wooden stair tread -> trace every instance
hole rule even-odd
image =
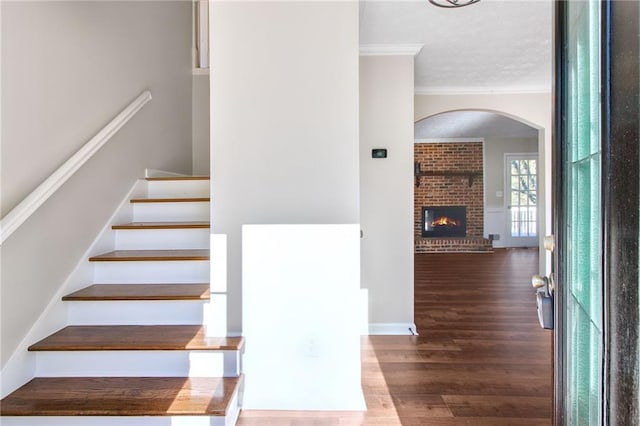
[[[134,222],[116,225],[111,226],[113,230],[130,230],[153,229],[191,229],[210,228],[210,221],[191,221],[189,222]]]
[[[196,180],[210,180],[210,176],[161,176],[157,177],[146,177],[145,179],[148,181],[173,181]]]
[[[198,325],[126,325],[104,326],[68,326],[60,330],[29,347],[29,351],[86,351],[109,350],[239,350],[243,344],[243,337],[206,337],[205,328]]]
[[[176,249],[174,250],[117,250],[92,257],[88,260],[94,262],[115,261],[201,261],[210,259],[208,249]]]
[[[185,202],[183,203],[192,202],[210,202],[210,197],[179,197],[175,198],[141,198],[131,199],[129,203],[178,203]]]
[[[239,386],[242,378],[156,377],[90,377],[64,378],[35,378],[2,400],[0,406],[0,415],[5,416],[155,416],[180,415],[225,416],[232,398]]]
[[[61,299],[65,301],[116,301],[139,300],[209,300],[210,296],[210,284],[202,283],[204,284],[95,284],[67,295]]]

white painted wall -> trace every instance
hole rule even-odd
[[[150,89],[154,99],[2,245],[1,282],[2,361],[3,365],[69,274],[131,186],[149,168],[187,173],[191,172],[191,4],[187,2],[2,2],[2,148],[1,171],[3,216],[143,90]]]
[[[360,162],[361,224],[364,234],[361,244],[361,286],[368,289],[369,299],[369,320],[372,331],[382,324],[397,324],[398,332],[409,333],[408,326],[414,327],[413,308],[414,269],[413,240],[413,96],[414,85],[413,55],[398,56],[361,56],[360,61]],[[388,148],[388,159],[372,159],[372,148]]]
[[[484,173],[485,185],[485,208],[503,208],[505,204],[505,198],[509,189],[505,187],[505,159],[504,155],[507,153],[536,153],[538,148],[538,143],[537,139],[527,138],[510,138],[506,139],[498,138],[485,138],[484,146],[485,160],[485,169]],[[503,193],[502,197],[496,196],[498,191]]]
[[[192,91],[193,95],[192,100],[192,153],[193,171],[194,175],[210,176],[210,101],[209,78],[209,74],[194,74],[192,84]]]
[[[212,232],[228,234],[229,330],[241,331],[241,225],[246,224],[339,224],[359,222],[358,117],[358,2],[320,2],[213,2],[211,18],[211,124]]]
[[[501,113],[539,129],[538,149],[539,159],[539,164],[544,164],[544,168],[539,170],[539,197],[542,206],[539,210],[539,223],[544,224],[540,238],[552,232],[551,197],[551,177],[552,155],[551,148],[553,99],[551,93],[528,93],[512,94],[495,93],[487,94],[425,95],[415,95],[415,121],[443,112],[461,110],[484,110]],[[540,273],[550,273],[550,257],[544,250],[540,243]]]

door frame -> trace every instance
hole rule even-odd
[[[640,420],[639,318],[639,278],[640,196],[638,179],[640,175],[639,119],[640,115],[639,81],[640,45],[639,41],[640,19],[640,8],[638,1],[608,1],[603,4],[603,48],[605,52],[603,64],[604,87],[603,130],[603,139],[606,154],[603,158],[607,172],[602,188],[609,195],[603,198],[605,222],[604,251],[604,276],[605,354],[603,366],[604,390],[604,416],[606,424],[638,424]]]
[[[602,145],[601,195],[603,212],[602,229],[603,287],[602,398],[600,408],[604,425],[637,424],[640,420],[640,353],[639,271],[640,207],[640,123],[639,72],[640,50],[639,35],[640,7],[637,1],[606,1],[601,1],[602,37],[601,41],[602,69],[601,141]],[[560,210],[565,177],[562,143],[565,121],[563,106],[565,102],[565,53],[563,44],[566,34],[564,19],[567,0],[560,0],[555,4],[555,61],[554,66],[555,120],[552,138],[552,221],[558,249],[554,251],[552,270],[559,272],[558,265],[566,265],[565,226]],[[554,425],[566,425],[564,395],[566,391],[564,356],[564,330],[566,323],[566,286],[561,280],[562,274],[558,274],[558,285],[555,293],[554,368]]]

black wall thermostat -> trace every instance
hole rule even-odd
[[[372,158],[387,158],[387,149],[372,149]]]

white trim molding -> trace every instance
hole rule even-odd
[[[209,77],[210,73],[210,69],[208,68],[193,68],[192,71],[192,75],[195,76],[200,76]]]
[[[402,55],[417,56],[423,47],[423,44],[368,44],[366,45],[360,45],[359,51],[361,56],[398,56]]]
[[[0,221],[0,245],[19,227],[54,193],[108,141],[147,103],[152,99],[151,92],[147,90],[142,93],[91,139],[14,208]]]
[[[167,177],[180,177],[189,176],[185,174],[171,172],[157,169],[153,169],[147,168],[145,170],[145,178]]]
[[[198,64],[197,68],[204,69],[208,69],[209,67],[209,11],[209,0],[199,0],[196,5],[197,23],[196,21],[197,33],[197,38]]]
[[[418,335],[415,323],[369,323],[369,335]]]
[[[414,139],[414,143],[472,143],[477,143],[479,142],[484,143],[485,139],[481,138],[473,137],[475,138],[418,138]]]
[[[414,89],[414,95],[485,95],[498,94],[502,95],[507,94],[534,94],[538,93],[543,94],[547,94],[551,93],[551,88],[548,86],[512,87],[439,87],[417,86]]]

